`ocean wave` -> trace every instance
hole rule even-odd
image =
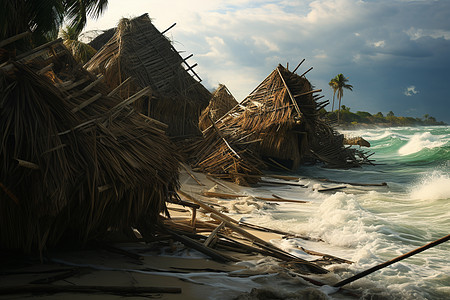
[[[435,171],[430,173],[423,177],[419,183],[411,190],[410,195],[411,198],[417,200],[431,200],[450,199],[450,174],[442,171]]]
[[[399,154],[404,156],[413,154],[418,152],[424,149],[431,149],[439,147],[446,145],[448,141],[445,136],[439,135],[433,135],[429,132],[425,132],[419,133],[414,134],[406,144],[398,150]]]

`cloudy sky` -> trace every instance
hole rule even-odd
[[[195,56],[188,61],[199,64],[196,70],[207,88],[212,89],[220,83],[226,84],[238,101],[243,99],[280,63],[293,69],[302,59],[307,59],[296,73],[301,74],[309,68],[314,67],[306,76],[316,88],[321,88],[326,99],[332,99],[332,92],[328,85],[329,79],[342,72],[354,87],[354,91],[344,91],[343,104],[355,111],[361,110],[373,113],[394,111],[395,115],[419,117],[429,114],[450,124],[450,0],[284,0],[278,1],[256,0],[189,0],[109,0],[108,10],[97,20],[89,20],[86,30],[113,28],[122,17],[135,17],[147,12],[160,32],[177,23],[167,34],[173,41],[176,49]]]

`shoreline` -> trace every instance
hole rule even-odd
[[[136,254],[136,257],[125,256],[102,249],[90,249],[75,251],[57,251],[48,253],[49,261],[43,264],[33,264],[23,267],[2,268],[2,277],[2,287],[26,285],[37,279],[50,281],[56,275],[68,269],[76,269],[75,274],[68,274],[67,278],[56,279],[52,285],[100,286],[139,287],[149,286],[175,288],[181,288],[181,293],[158,293],[162,299],[257,299],[256,294],[270,291],[284,297],[289,294],[313,295],[314,299],[326,299],[326,295],[318,286],[305,281],[305,278],[331,283],[340,280],[333,272],[323,275],[305,275],[295,272],[296,267],[270,257],[259,254],[246,254],[233,251],[219,250],[226,255],[237,258],[238,263],[219,263],[214,261],[195,250],[189,249],[177,242],[166,244],[147,244],[140,242],[114,243],[118,248]],[[229,194],[233,192],[238,194],[245,192],[243,188],[235,184],[214,179],[215,183],[201,173],[189,173],[183,170],[180,176],[181,190],[205,199],[200,194],[205,191],[215,191]],[[173,221],[178,224],[189,224],[192,220],[193,210],[179,205],[167,204]],[[269,244],[271,240],[283,240],[283,234],[244,228],[249,233]],[[33,298],[58,299],[77,299],[81,295],[72,291],[67,293],[44,294]],[[113,299],[121,297],[107,293],[101,294],[89,292],[82,297],[97,299]],[[201,209],[196,212],[195,219],[200,223],[212,219]],[[13,295],[1,295],[0,299],[20,299],[28,293]],[[234,291],[227,291],[226,285],[221,287],[220,282],[226,280],[233,286],[238,285]],[[291,286],[285,292],[277,291],[273,283]],[[218,204],[227,200],[208,197],[208,202]],[[198,227],[198,234],[208,235],[202,228]],[[332,296],[339,300],[341,292]],[[51,270],[63,270],[58,272],[47,273]],[[239,287],[241,281],[246,283]],[[311,259],[318,257],[312,254]],[[137,294],[136,299],[141,298]]]

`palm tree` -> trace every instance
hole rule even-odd
[[[78,32],[81,32],[86,23],[88,16],[96,18],[100,16],[107,6],[108,0],[12,0],[2,0],[0,19],[0,40],[4,39],[29,30],[32,34],[28,47],[33,46],[37,46],[57,37],[59,30],[65,19],[69,21],[71,26],[75,27]]]
[[[338,114],[338,122],[339,124],[340,112],[341,104],[341,100],[343,96],[343,90],[346,89],[352,91],[353,87],[353,86],[347,83],[348,82],[348,78],[344,77],[345,76],[341,73],[331,80],[334,80],[336,85],[337,97],[339,101]]]
[[[76,31],[80,33],[86,24],[88,15],[89,16],[94,18],[98,18],[103,12],[106,8],[109,0],[60,0],[64,3],[65,15],[66,18],[71,21],[70,26],[75,28]]]
[[[331,79],[329,83],[328,83],[331,88],[333,89],[333,95],[332,110],[331,110],[333,113],[334,109],[334,105],[335,95],[337,90],[337,86],[336,79],[334,78],[332,79]]]
[[[84,64],[97,52],[93,47],[78,40],[80,34],[76,27],[66,26],[65,29],[61,29],[60,34],[64,41],[64,45],[69,49],[76,60]]]

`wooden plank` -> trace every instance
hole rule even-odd
[[[0,48],[12,43],[16,41],[26,37],[32,33],[30,31],[26,31],[26,32],[21,33],[8,38],[1,41],[0,42]]]
[[[32,55],[40,51],[44,49],[47,51],[49,50],[45,48],[48,48],[55,44],[60,43],[63,41],[62,38],[59,38],[59,39],[52,41],[37,47],[31,50],[16,57],[16,59],[17,61],[22,60],[29,60],[37,56]]]

